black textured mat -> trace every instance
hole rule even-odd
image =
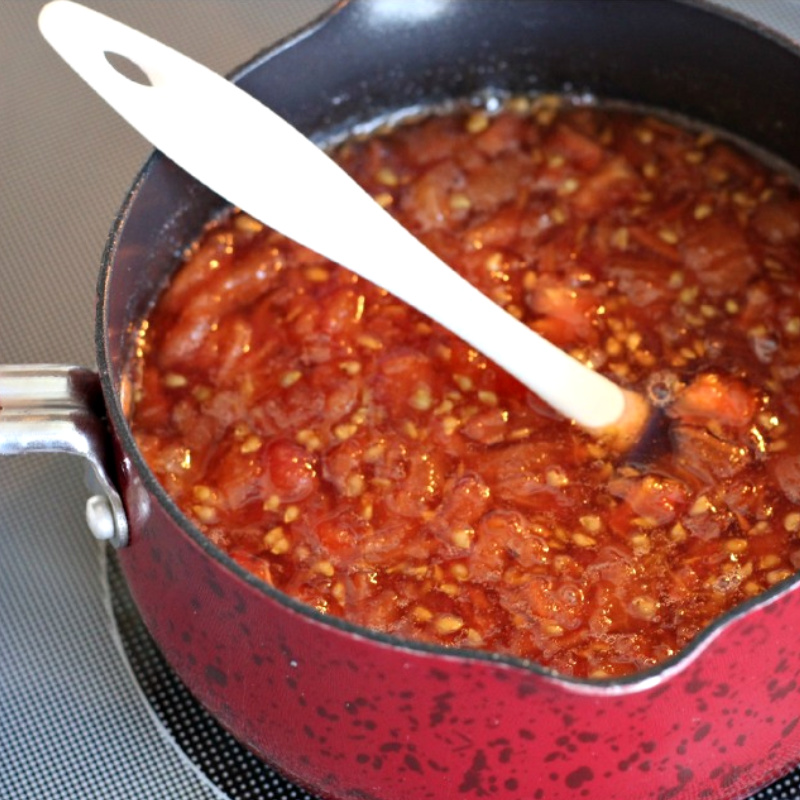
[[[107,563],[110,604],[125,656],[142,692],[173,742],[188,757],[192,764],[232,800],[313,800],[312,796],[293,785],[243,747],[205,711],[171,669],[155,645],[135,607],[115,557],[110,552]]]

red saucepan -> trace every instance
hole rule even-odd
[[[800,761],[800,593],[796,576],[717,621],[681,655],[645,673],[618,680],[572,680],[510,658],[403,642],[323,616],[261,583],[218,550],[188,522],[155,480],[134,443],[125,416],[126,371],[138,322],[189,243],[223,202],[160,155],[154,155],[137,178],[110,238],[100,279],[96,333],[98,373],[60,368],[4,369],[0,375],[0,453],[59,448],[83,454],[91,461],[98,488],[87,509],[94,533],[112,540],[141,615],[175,671],[216,718],[257,754],[312,791],[332,798],[603,798],[738,798],[773,780]],[[592,0],[350,0],[292,39],[258,57],[235,76],[239,84],[319,142],[393,111],[486,93],[578,92],[666,109],[736,133],[800,166],[800,47],[703,2]]]

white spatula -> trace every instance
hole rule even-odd
[[[145,138],[209,188],[265,224],[391,292],[446,327],[513,375],[555,409],[593,434],[610,439],[623,448],[636,441],[650,413],[644,397],[624,389],[571,357],[519,322],[454,272],[387,213],[318,147],[280,117],[227,80],[172,49],[127,26],[69,0],[54,0],[43,8],[38,21],[42,34],[67,63]],[[123,76],[109,61],[106,54],[122,56],[140,68],[148,80],[139,82]],[[198,124],[198,109],[215,109]]]

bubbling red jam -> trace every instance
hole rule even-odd
[[[654,374],[672,386],[676,399],[665,410],[668,446],[636,458],[615,453],[557,414],[481,354],[391,295],[235,210],[209,224],[142,325],[135,371],[132,429],[145,458],[176,503],[206,536],[247,570],[320,612],[405,639],[510,654],[573,676],[618,676],[645,669],[673,655],[724,612],[790,577],[800,565],[800,197],[793,181],[726,139],[641,112],[577,105],[548,97],[513,99],[495,113],[474,106],[409,121],[339,145],[333,155],[377,200],[449,264],[516,318],[625,387],[643,391]]]

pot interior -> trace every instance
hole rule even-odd
[[[800,114],[795,89],[800,79],[800,53],[790,44],[701,3],[658,0],[638,4],[622,0],[458,0],[351,0],[299,37],[254,60],[236,74],[239,84],[321,144],[361,125],[418,107],[441,105],[448,100],[490,95],[565,93],[661,109],[729,131],[792,164],[800,165]],[[139,473],[150,476],[129,434],[119,395],[139,321],[206,221],[224,208],[224,202],[158,154],[149,161],[133,187],[110,240],[101,277],[97,337],[99,367],[113,424]],[[151,476],[147,487],[197,541],[205,539],[186,522]]]

